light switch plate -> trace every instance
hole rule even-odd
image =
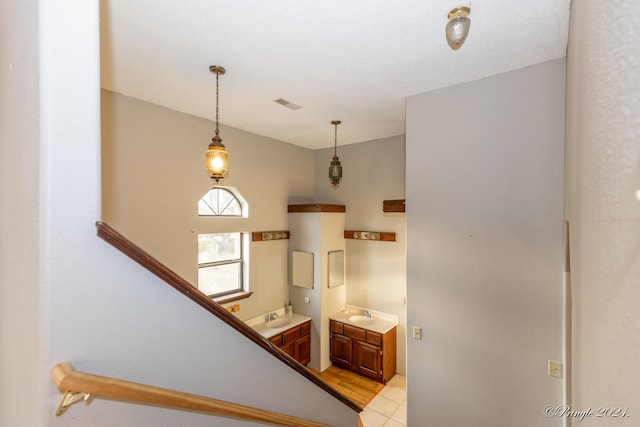
[[[412,331],[413,333],[413,338],[416,339],[421,340],[422,338],[422,330],[420,327],[414,326]]]
[[[558,361],[550,360],[548,360],[548,375],[553,377],[562,378],[563,375],[562,370],[562,363]]]

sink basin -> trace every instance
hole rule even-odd
[[[373,318],[362,315],[353,315],[348,318],[350,322],[352,322],[358,324],[370,324],[374,322]]]
[[[279,328],[288,325],[292,322],[290,318],[280,318],[272,320],[266,323],[266,327],[269,328]]]

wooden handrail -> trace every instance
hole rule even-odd
[[[330,427],[325,424],[288,415],[206,397],[97,375],[80,372],[76,371],[69,362],[57,364],[51,371],[52,378],[59,390],[65,393],[55,414],[60,415],[72,404],[80,400],[86,400],[90,397],[96,397],[189,410],[220,416],[236,418],[289,427]],[[80,399],[65,399],[66,396],[81,395]]]
[[[96,225],[98,236],[122,252],[200,306],[217,317],[268,352],[349,407],[358,412],[362,412],[362,408],[352,400],[336,390],[290,356],[265,339],[257,332],[234,315],[227,311],[221,306],[188,282],[107,224],[99,221]]]

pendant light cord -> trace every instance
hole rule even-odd
[[[337,124],[334,125],[335,130],[334,147],[334,157],[338,156],[337,155]]]
[[[219,72],[216,71],[216,123],[215,136],[218,137],[219,135],[219,128],[218,130],[219,122],[219,92]]]

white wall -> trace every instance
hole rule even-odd
[[[330,358],[330,349],[329,316],[345,308],[346,299],[346,286],[339,286],[328,289],[328,255],[329,251],[345,250],[345,241],[344,237],[345,213],[314,212],[312,213],[289,213],[289,222],[291,234],[289,245],[290,251],[313,252],[313,271],[314,283],[312,289],[290,286],[290,296],[295,312],[308,316],[312,318],[311,340],[311,358],[308,366],[319,371],[323,371],[331,365]],[[308,304],[304,298],[309,298]]]
[[[23,109],[13,116],[21,122],[9,135],[26,137],[24,150],[3,150],[18,167],[40,176],[39,192],[33,180],[20,177],[14,182],[16,191],[33,192],[22,208],[34,208],[20,213],[24,220],[2,210],[2,219],[13,225],[29,225],[37,229],[36,236],[10,236],[7,243],[18,250],[40,255],[39,271],[36,282],[22,283],[22,279],[35,279],[33,271],[10,273],[8,279],[21,279],[15,286],[34,287],[36,291],[24,290],[30,297],[35,291],[41,306],[3,290],[3,297],[9,295],[9,301],[3,304],[3,318],[17,319],[17,332],[35,334],[25,343],[15,334],[2,337],[4,374],[4,349],[11,348],[24,360],[9,359],[13,369],[26,375],[24,379],[3,376],[1,389],[4,398],[10,388],[13,393],[3,404],[2,425],[83,426],[213,426],[246,426],[258,424],[185,412],[97,399],[88,404],[77,404],[61,417],[54,417],[54,409],[61,396],[50,378],[50,369],[58,362],[69,361],[79,370],[205,395],[314,419],[336,426],[356,425],[356,414],[266,352],[257,351],[254,344],[193,303],[95,236],[94,222],[100,218],[100,115],[98,17],[98,1],[67,0],[55,3],[43,2],[37,9],[38,19],[30,8],[26,14],[18,13],[33,31],[39,28],[39,43],[29,36],[17,44],[26,52],[33,50],[39,52],[40,64],[37,72],[27,66],[26,79],[17,81],[24,94],[33,98],[39,75],[40,111],[37,115],[30,104],[36,97],[20,104],[18,95],[10,97]],[[41,131],[37,140],[27,127]],[[31,157],[37,144],[41,158]],[[2,262],[10,260],[3,245]]]
[[[547,359],[562,360],[562,295],[564,60],[555,61],[411,97],[407,100],[407,179],[408,326],[423,327],[423,340],[409,339],[407,376],[408,425],[459,426],[523,426],[562,425],[560,420],[545,418],[544,406],[562,402],[562,380],[547,376]]]
[[[38,386],[40,343],[38,337],[39,307],[38,252],[39,192],[38,111],[39,107],[38,84],[38,17],[37,1],[9,0],[0,4],[0,201],[0,311],[0,426],[41,425],[42,413],[40,409],[41,395],[33,392]],[[25,399],[16,396],[30,396]]]
[[[240,219],[228,218],[199,218],[196,204],[212,185],[204,166],[204,152],[214,132],[215,124],[210,121],[174,111],[107,91],[102,91],[103,219],[190,282],[197,285],[197,234],[233,231],[261,231],[286,230],[288,226],[287,206],[290,202],[309,200],[313,195],[313,151],[225,126],[220,126],[220,135],[229,152],[230,162],[229,174],[222,184],[236,188],[249,203],[249,217]],[[244,320],[283,307],[288,298],[287,275],[287,240],[250,243],[249,289],[255,293],[251,298],[235,302],[241,306],[237,316]]]
[[[638,311],[640,296],[640,202],[636,193],[640,188],[640,61],[638,53],[640,42],[640,12],[635,1],[604,2],[595,0],[582,0],[572,3],[572,10],[567,69],[567,187],[566,216],[570,224],[572,292],[573,296],[572,405],[579,410],[593,409],[594,415],[575,425],[612,426],[638,425],[637,397],[640,393],[640,318]],[[630,417],[601,418],[596,416],[599,407],[630,408]]]
[[[406,252],[405,213],[383,213],[382,208],[383,200],[400,199],[405,198],[405,150],[404,135],[342,146],[338,145],[338,153],[343,169],[343,179],[338,188],[331,187],[328,177],[328,169],[333,153],[333,148],[315,151],[315,198],[317,202],[342,204],[346,206],[346,230],[383,231],[396,233],[396,242],[381,242],[346,240],[346,279],[347,304],[354,305],[397,315],[399,319],[397,331],[397,373],[406,374],[406,322],[405,302],[406,292]]]

